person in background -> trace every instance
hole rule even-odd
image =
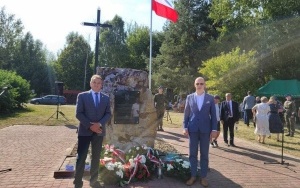
[[[258,96],[256,96],[255,100],[256,100],[255,104],[257,104],[261,103],[261,98]]]
[[[289,94],[287,94],[286,97],[286,101],[285,101],[283,106],[284,106],[285,113],[284,114],[285,123],[288,129],[288,134],[285,135],[287,136],[294,137],[295,128],[295,124],[296,108],[295,103],[296,102],[292,101],[292,96]]]
[[[261,103],[261,99],[258,95],[255,99],[256,99],[256,103],[254,104],[258,104]],[[256,126],[256,122],[254,117],[253,119],[253,124],[255,128]]]
[[[133,118],[133,122],[136,124],[140,123],[139,122],[140,107],[139,102],[139,98],[137,98],[135,102],[132,106],[131,113],[131,117]]]
[[[244,117],[244,122],[249,128],[249,123],[253,116],[252,111],[253,106],[256,104],[256,100],[254,96],[253,97],[251,91],[249,91],[248,90],[246,98],[245,96],[243,101]]]
[[[280,139],[279,136],[283,131],[283,123],[281,121],[280,117],[278,113],[281,111],[283,111],[283,107],[278,103],[275,96],[270,97],[270,98],[268,103],[270,107],[270,113],[268,114],[269,126],[270,133],[276,133],[277,135],[277,140],[279,143]]]
[[[220,134],[220,96],[216,95],[214,97],[215,106],[216,110],[217,126],[217,132],[216,137],[212,138],[211,137],[210,143],[211,141],[211,146],[214,147],[218,147],[218,145],[217,140]]]
[[[184,135],[189,137],[189,157],[191,169],[191,177],[186,183],[186,185],[191,186],[196,182],[198,161],[198,156],[199,144],[200,146],[200,178],[201,176],[200,184],[205,187],[209,186],[206,178],[208,169],[209,153],[209,149],[210,137],[215,138],[217,134],[217,122],[215,105],[213,96],[205,93],[205,81],[203,77],[199,77],[195,79],[194,85],[196,92],[187,96],[186,103],[184,111],[183,132]]]
[[[178,107],[178,103],[176,101],[172,106],[173,112],[179,112]]]
[[[167,107],[168,102],[164,94],[163,93],[163,88],[161,85],[158,89],[158,93],[154,95],[154,107],[156,108],[157,118],[157,131],[164,131],[163,126],[163,119],[166,107]]]
[[[268,103],[268,98],[266,97],[262,97],[261,99],[261,103],[255,105],[252,109],[254,115],[256,120],[256,127],[254,133],[259,136],[258,137],[257,139],[259,143],[265,143],[265,138],[266,136],[270,136],[269,125],[269,121],[268,114],[270,111],[270,107]]]
[[[244,119],[246,118],[244,118],[244,114],[245,112],[243,108],[243,103],[242,101],[239,105],[240,119]],[[244,121],[244,122],[246,125],[245,120]]]
[[[300,120],[300,108],[299,106],[298,113],[298,117]]]
[[[76,166],[75,174],[73,183],[75,186],[75,188],[81,188],[83,185],[82,177],[83,178],[84,169],[89,147],[91,143],[91,155],[90,182],[90,186],[94,188],[101,187],[101,185],[98,181],[97,182],[98,178],[100,155],[101,152],[103,139],[106,133],[106,124],[109,120],[111,116],[110,105],[110,100],[108,96],[101,92],[103,81],[101,76],[97,75],[93,75],[91,78],[90,83],[91,90],[85,92],[79,93],[77,97],[76,110],[76,117],[79,121],[78,134],[78,142]]]
[[[226,100],[222,102],[221,101],[220,112],[220,121],[223,126],[223,138],[226,145],[235,147],[236,146],[234,143],[234,124],[239,122],[239,106],[237,102],[233,101],[232,100],[232,94],[230,93],[226,93],[225,98],[226,96]],[[230,140],[228,143],[228,129],[229,131],[230,136]]]
[[[185,94],[181,94],[180,97],[180,99],[178,105],[178,109],[180,113],[183,113],[185,107],[186,101],[186,95]]]

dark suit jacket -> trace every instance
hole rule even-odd
[[[227,101],[223,101],[222,103],[221,101],[220,112],[220,120],[227,121],[229,117],[230,110],[230,106],[229,108]],[[232,116],[234,120],[234,122],[240,121],[239,120],[240,115],[239,112],[239,104],[237,102],[233,101],[232,102],[232,114],[233,112]]]
[[[210,133],[212,129],[213,130],[217,130],[217,125],[216,112],[214,100],[214,97],[208,94],[205,94],[203,104],[201,110],[199,110],[196,99],[196,97],[195,93],[194,93],[187,96],[186,103],[184,111],[184,118],[183,127],[187,129],[188,129],[189,132],[195,132],[199,131],[202,133]]]
[[[108,96],[100,92],[100,103],[97,109],[96,107],[95,107],[92,90],[84,92],[78,94],[76,108],[76,117],[79,121],[80,122],[79,126],[78,135],[81,136],[90,136],[94,133],[90,130],[91,123],[90,125],[90,122],[100,122],[102,126],[102,133],[97,135],[100,136],[105,136],[106,132],[106,124],[109,119],[110,119],[111,115],[110,104],[110,100]]]

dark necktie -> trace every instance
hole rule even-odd
[[[99,105],[99,100],[98,93],[95,93],[95,104],[96,102],[95,107],[97,108]]]
[[[229,110],[229,116],[232,116],[230,104],[229,100],[227,103]]]

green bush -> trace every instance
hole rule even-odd
[[[4,87],[8,87],[8,88],[0,97],[0,113],[10,113],[14,111],[16,109],[22,108],[24,104],[28,102],[28,101],[32,96],[32,95],[29,82],[24,79],[20,76],[15,73],[15,72],[3,70],[0,69],[0,91],[1,93]]]

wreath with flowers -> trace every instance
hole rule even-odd
[[[127,185],[132,182],[139,181],[145,181],[150,180],[155,177],[160,177],[163,173],[167,176],[173,176],[185,180],[190,174],[190,167],[189,162],[183,160],[177,155],[176,159],[172,160],[169,155],[161,155],[159,151],[145,145],[141,147],[137,146],[131,148],[126,152],[117,148],[113,145],[103,145],[101,154],[100,165],[100,180],[107,184],[119,184],[119,186]]]
[[[165,158],[169,158],[171,155],[171,158],[174,158],[175,155],[175,159],[169,160],[168,159],[164,161],[163,170],[163,172],[165,176],[174,177],[181,180],[186,181],[190,178],[190,163],[187,161],[182,159],[179,155],[175,154],[169,154],[165,155],[168,156]]]

